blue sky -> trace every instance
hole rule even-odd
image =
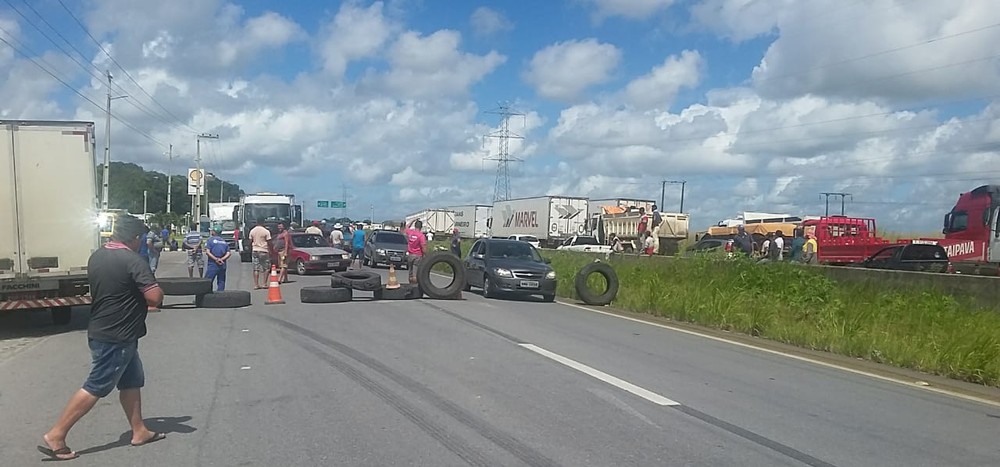
[[[1000,14],[983,1],[919,2],[888,0],[861,2],[770,0],[567,0],[506,2],[407,0],[331,2],[293,2],[201,0],[62,0],[142,87],[126,78],[55,0],[31,1],[31,5],[84,53],[78,66],[35,28],[44,26],[23,0],[0,1],[0,33],[30,59],[0,46],[0,118],[93,119],[104,134],[101,111],[36,67],[35,61],[99,104],[106,90],[88,76],[109,67],[129,101],[115,101],[117,120],[112,126],[115,158],[166,171],[165,144],[175,145],[175,172],[192,163],[195,130],[224,135],[218,143],[206,143],[203,155],[207,168],[252,190],[294,192],[310,207],[319,199],[336,199],[346,183],[361,217],[375,204],[377,217],[397,218],[419,209],[492,201],[495,145],[481,136],[496,130],[498,118],[485,112],[505,100],[527,115],[510,123],[526,139],[512,143],[512,154],[524,160],[512,168],[514,197],[548,194],[602,198],[617,196],[659,199],[661,179],[688,179],[685,207],[698,229],[746,210],[822,215],[824,190],[851,192],[848,213],[875,217],[891,230],[932,231],[960,193],[996,179],[995,96],[1000,95],[1000,67],[992,45],[1000,38]],[[679,191],[668,186],[666,207],[677,206]]]

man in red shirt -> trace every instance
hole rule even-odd
[[[291,235],[289,231],[284,228],[284,224],[278,224],[277,228],[278,232],[276,243],[279,260],[279,283],[285,283],[289,282],[287,273],[288,263],[288,256],[291,246]]]
[[[425,252],[427,241],[422,231],[422,221],[418,219],[414,221],[411,227],[405,231],[408,243],[407,256],[407,264],[409,276],[409,284],[417,284],[416,273],[416,269]]]
[[[637,231],[638,241],[638,250],[641,250],[645,248],[644,242],[646,237],[645,233],[648,229],[649,221],[649,217],[646,213],[644,207],[640,207],[639,210],[640,218]]]

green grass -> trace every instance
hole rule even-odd
[[[711,255],[688,259],[620,257],[610,260],[620,279],[620,289],[614,307],[761,337],[807,348],[821,350],[992,386],[1000,386],[1000,313],[984,309],[946,294],[928,291],[918,293],[880,288],[876,286],[835,282],[811,268],[787,263],[763,264]],[[574,280],[576,273],[596,256],[566,252],[544,251],[543,256],[550,258],[559,278],[558,296],[576,299]],[[591,278],[591,287],[603,287],[596,275]],[[472,241],[463,241],[463,254],[471,245]]]

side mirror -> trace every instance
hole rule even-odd
[[[476,253],[478,254],[474,254],[471,256],[475,259],[479,259],[480,260],[484,258],[484,255],[482,254]]]

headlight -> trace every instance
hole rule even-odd
[[[500,268],[496,268],[495,270],[495,274],[500,277],[513,277],[513,275],[511,271],[507,269]]]
[[[348,254],[343,254],[342,256],[341,254],[341,259],[349,259],[350,257],[350,255]]]
[[[556,275],[555,271],[550,271],[546,274],[545,278],[548,279],[556,279]]]
[[[311,256],[309,257],[310,261],[317,261],[320,259],[316,256]]]
[[[381,254],[379,255],[384,255],[386,251],[384,250],[386,249],[376,249],[376,253]]]

